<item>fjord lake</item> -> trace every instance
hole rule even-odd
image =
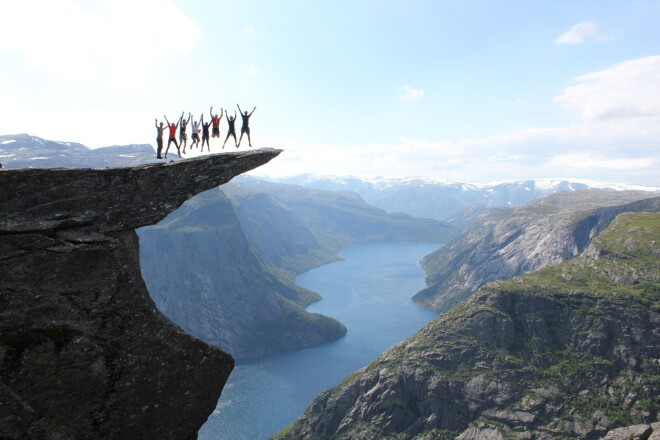
[[[373,242],[349,246],[340,252],[342,260],[316,268],[298,276],[295,281],[301,286],[315,291],[324,296],[322,300],[308,307],[308,311],[323,314],[338,319],[348,328],[347,334],[338,341],[279,355],[261,357],[237,362],[223,391],[216,409],[199,432],[199,440],[251,440],[268,439],[299,417],[314,397],[324,390],[337,385],[350,373],[365,366],[393,345],[410,337],[438,314],[421,308],[412,302],[412,296],[426,286],[424,282],[425,275],[419,264],[421,258],[439,248],[440,244],[384,242]]]

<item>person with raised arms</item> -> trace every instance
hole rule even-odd
[[[228,116],[226,110],[225,111],[225,117],[228,124],[228,132],[222,148],[224,149],[224,147],[227,141],[230,136],[233,136],[235,143],[236,148],[238,148],[237,140],[235,131],[235,127],[236,111],[233,117]]]
[[[189,111],[189,116],[187,120],[184,119],[185,112],[183,112],[179,120],[180,127],[179,136],[179,142],[182,147],[183,154],[186,154],[187,139],[188,139],[186,131],[187,125],[190,121],[191,115]]]
[[[211,120],[213,127],[212,133],[212,137],[217,138],[221,137],[220,136],[220,121],[222,118],[223,113],[223,109],[221,108],[220,116],[219,117],[216,113],[214,117],[212,110],[213,108],[211,105],[210,109],[210,113],[212,120]]]
[[[209,133],[211,122],[205,123],[204,122],[203,117],[203,113],[200,118],[202,127],[202,139],[201,150],[199,151],[203,152],[204,141],[205,143],[206,141],[208,151],[210,152]]]
[[[177,149],[178,156],[181,157],[180,149],[178,144],[176,138],[177,129],[179,125],[179,121],[177,124],[171,124],[165,115],[164,116],[165,120],[169,129],[169,137],[167,147],[165,153],[165,159],[167,159],[167,155],[170,146],[173,141]]]
[[[241,135],[238,142],[239,147],[243,136],[243,134],[247,134],[249,146],[252,147],[251,143],[250,134],[249,123],[249,119],[252,115],[256,109],[256,105],[253,109],[249,115],[247,111],[243,112],[237,103],[238,110],[242,117]]]
[[[191,149],[199,145],[200,140],[199,136],[200,126],[200,122],[198,121],[196,122],[193,120],[191,125],[192,137]]]

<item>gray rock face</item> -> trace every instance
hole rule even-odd
[[[555,194],[515,210],[502,208],[488,211],[477,218],[464,235],[452,243],[424,258],[422,265],[428,275],[426,280],[428,287],[417,293],[413,299],[422,306],[441,312],[469,297],[480,287],[490,281],[506,279],[564,261],[579,255],[586,250],[591,240],[603,230],[619,213],[633,211],[648,211],[657,212],[660,208],[660,198],[651,193],[631,191],[613,192],[598,190],[586,190]]]
[[[118,169],[31,169],[0,172],[0,298],[0,437],[10,439],[68,439],[89,438],[118,439],[141,438],[192,439],[213,409],[234,363],[229,355],[184,333],[160,314],[148,294],[140,273],[138,238],[133,229],[159,221],[193,195],[227,182],[234,176],[271,160],[279,150],[256,150],[251,152],[210,156],[184,161]]]
[[[277,439],[375,439],[391,438],[411,440],[446,438],[481,439],[560,439],[571,438],[598,439],[614,428],[657,420],[660,415],[660,363],[660,293],[657,261],[660,256],[660,214],[621,214],[592,244],[595,252],[511,280],[494,282],[483,287],[472,297],[428,324],[413,337],[391,348],[368,366],[352,374],[338,386],[319,395],[297,421],[278,435]]]

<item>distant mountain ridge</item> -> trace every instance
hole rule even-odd
[[[414,296],[413,300],[425,307],[442,312],[473,294],[478,288],[490,281],[506,279],[542,268],[580,255],[597,235],[621,212],[660,212],[660,196],[654,197],[654,193],[635,191],[610,191],[590,189],[584,191],[556,193],[518,208],[496,208],[485,211],[472,222],[461,237],[423,258],[422,265],[427,274],[427,287]]]
[[[497,207],[516,207],[557,192],[582,190],[595,188],[613,191],[631,190],[660,192],[660,187],[610,183],[568,178],[519,180],[503,181],[484,184],[476,184],[423,177],[395,178],[368,178],[325,176],[305,175],[267,179],[276,182],[294,184],[314,188],[338,191],[352,191],[363,197],[366,202],[389,212],[402,212],[416,217],[446,220],[461,216],[464,210],[469,209],[476,213],[475,205],[482,209]],[[458,224],[464,225],[465,221]]]
[[[128,167],[157,161],[153,147],[148,144],[135,144],[116,146],[111,146],[93,149],[74,142],[61,142],[48,140],[26,134],[0,135],[0,163],[7,169],[30,168],[93,168],[116,167]]]

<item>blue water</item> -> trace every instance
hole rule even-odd
[[[378,242],[351,246],[342,250],[341,256],[344,260],[316,268],[297,277],[296,283],[319,293],[325,298],[307,309],[336,318],[346,326],[348,331],[345,337],[335,342],[280,355],[263,357],[238,363],[225,386],[217,408],[199,432],[199,440],[252,440],[267,439],[300,416],[311,400],[324,390],[336,385],[351,372],[366,365],[391,346],[411,336],[436,315],[415,305],[410,299],[416,292],[425,287],[424,274],[417,262],[440,246],[436,244]]]

